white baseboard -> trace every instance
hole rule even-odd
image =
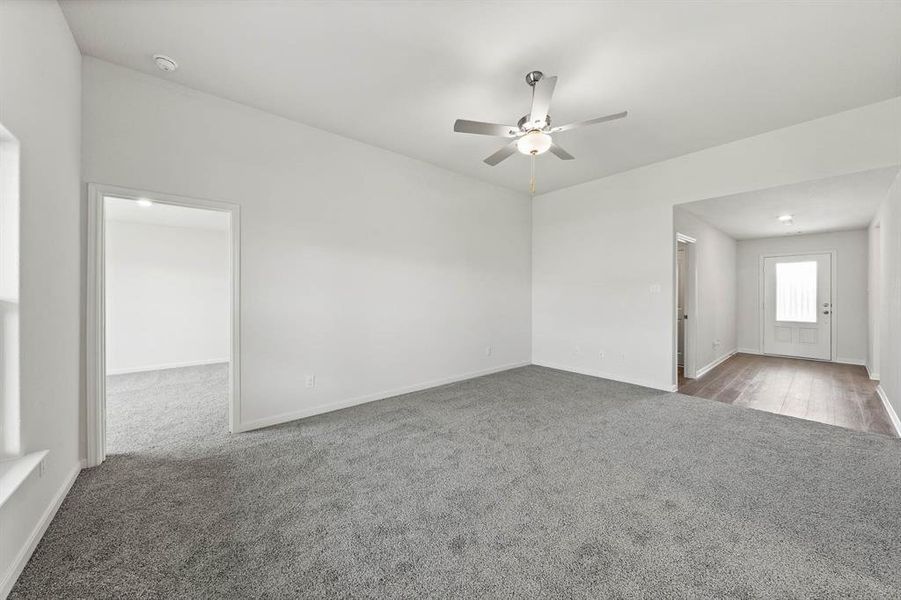
[[[891,404],[884,389],[881,385],[877,385],[876,391],[885,409],[894,428],[896,436],[901,437],[901,420]]]
[[[241,423],[235,432],[244,432],[280,424],[312,416],[409,393],[420,391],[435,387],[521,367],[528,366],[531,362],[525,361],[458,375],[404,387],[325,404],[296,411],[263,418]]]
[[[669,392],[674,391],[674,384],[670,383],[662,384],[643,379],[627,377],[621,375],[598,370],[588,369],[555,363],[545,362],[533,362],[536,366],[540,366],[605,379],[656,389]]]
[[[4,599],[8,596],[17,580],[57,512],[61,504],[69,492],[79,473],[84,467],[84,461],[80,460],[64,481],[36,524],[26,543],[21,549],[13,561],[9,570],[0,581],[0,598]]]
[[[838,363],[842,364],[846,364],[860,366],[866,366],[866,360],[862,359],[855,359],[838,357],[832,361]]]
[[[862,359],[848,358],[839,357],[829,362],[854,365],[866,366],[866,361]],[[756,355],[763,355],[763,353],[760,349],[746,348],[738,348],[736,352],[738,353]],[[807,359],[800,357],[789,357],[787,358],[798,358],[802,360],[816,360],[814,359]]]
[[[118,375],[153,371],[170,369],[226,363],[230,362],[228,358],[220,358],[216,359],[208,359],[202,360],[150,365],[139,367],[133,367],[118,369],[108,369],[106,372],[107,375]]]
[[[871,371],[869,365],[865,365],[868,375],[869,379],[876,381],[880,381],[880,377],[878,373],[875,373]]]
[[[701,368],[696,371],[696,379],[701,377],[715,368],[736,354],[738,350],[733,350],[724,354],[724,355]]]

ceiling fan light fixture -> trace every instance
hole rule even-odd
[[[523,154],[528,155],[540,155],[547,151],[552,146],[552,139],[550,135],[537,130],[533,130],[521,137],[516,143],[518,151]]]

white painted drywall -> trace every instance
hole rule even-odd
[[[738,245],[738,348],[744,352],[762,352],[760,336],[759,285],[760,257],[765,255],[784,254],[804,254],[835,251],[833,287],[834,298],[833,329],[835,353],[834,360],[862,365],[866,362],[868,350],[868,304],[867,291],[868,251],[867,230],[862,229],[851,231],[777,237],[754,240],[739,240]]]
[[[230,242],[227,228],[221,230],[154,225],[149,223],[108,220],[106,224],[106,295],[107,375],[228,361],[229,356],[230,306]],[[215,213],[227,222],[228,213]]]
[[[21,450],[26,453],[48,449],[43,476],[35,472],[0,509],[0,596],[4,595],[29,554],[60,493],[65,490],[79,468],[80,324],[80,185],[81,57],[57,2],[0,2],[0,123],[19,139],[21,152],[20,341]]]
[[[533,362],[668,389],[674,384],[673,267],[673,205],[901,163],[901,98],[897,98],[749,138],[536,197],[533,206]]]
[[[677,207],[674,210],[674,231],[697,239],[694,247],[696,260],[697,315],[695,349],[695,365],[700,373],[736,351],[736,240],[688,212]]]
[[[879,307],[879,360],[878,367],[880,379],[880,385],[897,415],[901,417],[901,174],[896,179],[885,201],[880,208],[873,224],[880,227],[881,261],[878,282],[879,299],[877,303]]]
[[[88,181],[241,204],[242,352],[242,427],[257,426],[382,396],[412,387],[530,362],[530,202],[525,195],[460,176],[437,167],[87,57],[84,62],[84,178]],[[315,388],[305,388],[306,376],[316,374]]]

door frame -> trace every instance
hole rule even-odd
[[[685,313],[688,317],[688,322],[684,327],[683,371],[686,378],[693,379],[697,377],[696,343],[698,322],[697,311],[698,302],[697,277],[697,239],[676,231],[673,243],[673,258],[674,280],[672,304],[673,326],[673,381],[674,389],[678,389],[678,317],[677,313],[678,305],[678,243],[686,243],[686,252]]]
[[[86,346],[85,350],[86,380],[86,466],[91,467],[101,464],[106,457],[106,321],[105,290],[105,231],[104,196],[110,196],[136,200],[145,198],[157,203],[225,212],[230,214],[229,240],[230,246],[230,306],[229,431],[234,433],[240,430],[241,416],[241,398],[240,305],[241,289],[240,266],[240,205],[234,203],[192,198],[97,183],[87,183],[86,312]]]
[[[822,362],[837,362],[836,309],[836,288],[837,276],[836,261],[837,251],[833,250],[823,250],[783,253],[769,253],[759,255],[758,284],[758,307],[759,335],[758,350],[761,355],[774,356],[784,356],[773,354],[766,354],[765,349],[764,338],[766,325],[765,320],[765,278],[764,271],[766,258],[781,258],[805,256],[819,254],[830,254],[830,295],[831,299],[830,306],[830,360],[789,356],[787,357],[802,360],[816,360]]]

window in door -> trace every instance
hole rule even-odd
[[[817,322],[817,261],[805,261],[803,262],[785,262],[776,264],[776,320],[783,322],[792,322],[813,323]]]

